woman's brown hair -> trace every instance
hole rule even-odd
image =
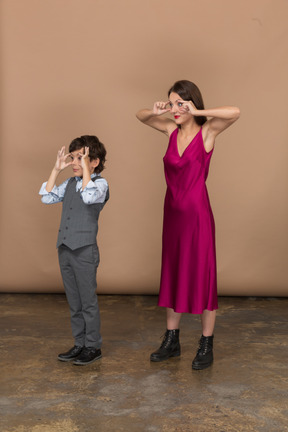
[[[173,92],[178,94],[183,100],[188,101],[190,100],[195,106],[198,110],[204,110],[204,104],[202,96],[200,91],[198,87],[193,82],[186,80],[181,80],[176,82],[175,82],[173,86],[169,89],[168,93],[168,97]],[[204,124],[207,120],[206,116],[195,116],[195,122],[200,126]]]

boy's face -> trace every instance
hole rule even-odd
[[[82,163],[81,161],[84,153],[84,149],[82,148],[83,149],[75,150],[76,151],[70,153],[70,157],[72,162],[72,167],[74,175],[78,177],[82,177],[83,175],[83,170]],[[88,156],[88,164],[90,175],[94,172],[95,167],[99,164],[99,159],[93,160],[91,162]]]

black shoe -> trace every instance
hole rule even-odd
[[[159,362],[165,360],[169,359],[167,358],[173,357],[180,356],[181,352],[181,350],[179,340],[179,329],[174,329],[176,330],[166,330],[162,343],[159,349],[151,354],[150,359],[150,361],[155,362]]]
[[[99,349],[91,347],[84,347],[81,353],[73,363],[73,364],[78,365],[85,365],[89,364],[102,357],[101,350],[102,349]]]
[[[83,347],[81,346],[76,346],[76,345],[73,347],[68,351],[64,353],[58,355],[58,360],[67,362],[73,360],[80,355],[83,349]]]
[[[202,335],[199,341],[199,348],[195,357],[192,363],[192,369],[199,370],[205,369],[211,365],[213,361],[213,341],[214,335],[206,337]]]

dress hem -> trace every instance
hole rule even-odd
[[[218,306],[212,309],[213,308],[203,308],[201,312],[189,311],[185,310],[175,310],[175,308],[171,306],[163,305],[162,305],[158,303],[159,308],[160,307],[163,307],[173,309],[175,313],[187,313],[195,315],[201,315],[206,310],[211,311],[211,312],[220,308]]]

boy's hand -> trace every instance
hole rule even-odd
[[[69,153],[65,155],[65,146],[63,146],[58,152],[56,162],[54,168],[55,170],[60,172],[61,171],[72,164],[72,161],[68,162],[66,162],[66,160],[70,155],[70,153]]]
[[[69,153],[65,155],[65,146],[63,146],[58,152],[56,161],[49,178],[46,186],[46,190],[48,193],[51,192],[54,186],[59,173],[67,167],[71,165],[73,161],[67,162],[66,163],[66,159],[71,155]]]
[[[83,155],[81,159],[81,164],[82,168],[84,168],[88,166],[90,160],[89,157],[89,147],[85,147]]]

